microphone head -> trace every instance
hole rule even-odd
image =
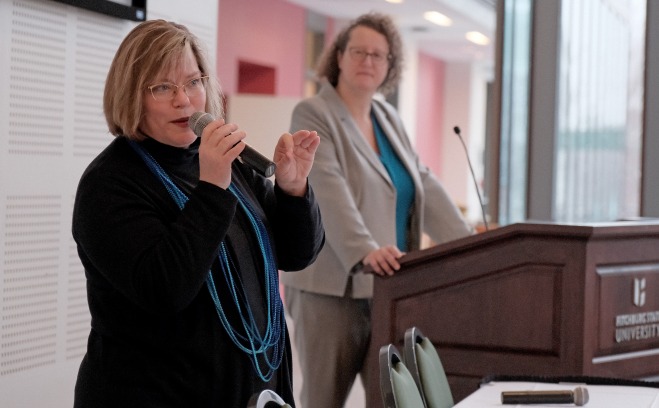
[[[574,402],[576,406],[581,406],[585,405],[588,401],[589,400],[589,396],[587,388],[583,387],[577,387],[574,391]]]
[[[196,112],[188,119],[188,125],[198,137],[201,137],[203,130],[210,122],[214,120],[213,116],[211,114],[204,112]]]
[[[456,133],[458,135],[460,135],[460,128],[458,126],[454,126],[453,130],[455,134]]]

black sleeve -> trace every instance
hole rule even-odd
[[[277,247],[277,254],[280,262],[279,269],[286,271],[298,271],[313,263],[324,244],[325,240],[324,230],[319,207],[315,199],[312,188],[309,184],[305,197],[296,197],[285,194],[278,186],[274,186],[277,199],[277,214],[272,221]]]
[[[304,197],[297,197],[288,195],[275,184],[243,166],[237,166],[239,173],[235,172],[233,181],[248,186],[264,213],[262,214],[274,240],[273,245],[277,259],[278,269],[286,271],[296,271],[304,268],[313,262],[324,245],[325,237],[320,211],[310,184]]]
[[[109,172],[106,168],[86,171],[79,184],[74,209],[72,230],[88,279],[88,285],[110,285],[130,301],[151,312],[180,310],[187,306],[202,288],[211,265],[216,256],[219,244],[223,240],[235,211],[237,201],[232,194],[212,184],[200,182],[181,211],[160,182],[144,167],[123,163],[125,169],[115,165]]]

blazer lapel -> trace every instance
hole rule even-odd
[[[393,187],[391,180],[387,171],[374,150],[367,143],[360,130],[347,109],[345,105],[332,86],[328,82],[321,89],[320,94],[328,99],[330,108],[333,114],[340,118],[346,136],[354,147],[369,165],[376,169],[386,182]]]
[[[415,185],[415,189],[418,191],[420,185],[420,181],[418,178],[418,172],[412,170],[416,165],[414,161],[415,159],[401,143],[401,138],[396,130],[393,126],[394,121],[390,119],[384,109],[380,107],[379,103],[374,101],[373,106],[374,112],[377,119],[387,138],[411,177],[413,178]]]

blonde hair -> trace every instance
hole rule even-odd
[[[351,21],[338,35],[330,47],[326,50],[321,59],[317,69],[317,73],[320,77],[324,77],[335,87],[337,86],[340,73],[339,62],[338,64],[339,53],[344,54],[352,32],[355,28],[360,26],[370,28],[381,34],[386,38],[389,48],[390,60],[387,75],[377,90],[383,94],[387,95],[394,91],[398,85],[401,78],[403,57],[402,50],[402,41],[397,28],[392,19],[388,15],[374,12],[362,15]]]
[[[192,51],[202,75],[210,75],[209,79],[206,83],[206,111],[218,118],[223,116],[221,89],[218,82],[210,72],[211,67],[207,52],[202,42],[184,26],[179,24],[162,20],[149,20],[138,25],[129,32],[120,45],[111,64],[106,81],[103,100],[104,112],[110,133],[136,140],[142,140],[146,137],[139,129],[144,112],[143,101],[148,93],[144,91],[151,81],[162,73],[171,70],[182,58],[188,45]]]

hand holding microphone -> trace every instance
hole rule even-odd
[[[264,176],[269,177],[274,174],[276,167],[273,162],[248,145],[247,144],[239,157],[245,163]],[[198,137],[201,137],[203,131],[208,124],[214,120],[215,120],[211,114],[204,112],[196,112],[188,119],[188,125]]]

